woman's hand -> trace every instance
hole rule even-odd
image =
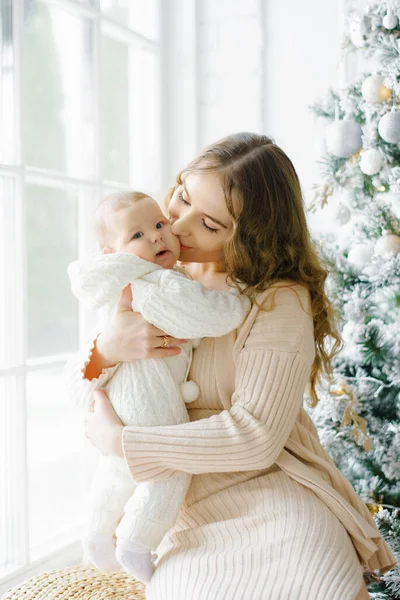
[[[85,435],[94,446],[104,455],[110,455],[124,457],[122,446],[122,434],[124,426],[122,422],[114,410],[110,402],[106,393],[102,390],[96,390],[93,395],[93,399],[85,416],[84,421]]]
[[[132,298],[130,284],[123,290],[116,313],[110,324],[98,337],[96,343],[97,353],[101,355],[103,368],[124,361],[132,361],[145,358],[163,358],[179,354],[182,350],[177,346],[188,341],[172,337],[145,320],[140,313],[133,312],[131,306]],[[160,348],[166,335],[168,339],[167,347]]]

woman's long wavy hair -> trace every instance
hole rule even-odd
[[[214,171],[218,173],[225,193],[227,207],[234,221],[233,231],[225,243],[224,251],[226,272],[234,284],[241,284],[242,291],[255,303],[258,294],[266,290],[279,280],[288,280],[305,285],[310,290],[316,355],[312,366],[309,386],[310,406],[315,407],[318,402],[316,387],[323,373],[330,381],[332,373],[331,361],[341,348],[342,342],[335,323],[337,314],[325,292],[324,287],[328,273],[320,261],[308,231],[300,183],[292,162],[280,147],[270,138],[264,135],[244,132],[228,136],[207,147],[178,174],[175,186],[169,191],[165,200],[167,205],[177,186],[182,184],[183,177],[195,172]]]

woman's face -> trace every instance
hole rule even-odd
[[[168,208],[168,214],[171,224],[171,231],[178,236],[181,244],[180,260],[184,262],[194,262],[201,263],[222,261],[224,244],[233,227],[233,220],[227,209],[223,190],[217,173],[211,172],[191,173],[182,176],[183,184],[176,189],[170,201]]]

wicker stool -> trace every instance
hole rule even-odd
[[[145,585],[124,572],[108,572],[99,570],[89,565],[54,570],[37,575],[17,586],[2,596],[0,600],[145,600]]]

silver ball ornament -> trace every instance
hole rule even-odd
[[[351,212],[348,207],[342,204],[339,204],[335,212],[334,218],[337,223],[342,226],[346,225],[350,220],[351,216]]]
[[[361,158],[359,165],[361,170],[364,174],[371,176],[377,174],[381,170],[383,163],[383,158],[381,153],[377,149],[371,148],[364,151]]]
[[[400,143],[400,111],[391,111],[383,116],[379,121],[378,130],[381,137],[387,142],[396,144]]]
[[[398,19],[393,13],[389,12],[383,17],[382,23],[385,28],[389,30],[393,29],[397,26],[398,22]]]
[[[374,252],[374,248],[372,244],[368,243],[369,244],[358,244],[353,247],[349,252],[347,257],[349,262],[358,268],[363,269],[370,261],[372,257]]]
[[[392,234],[386,234],[379,239],[375,244],[374,251],[375,255],[379,256],[383,256],[389,254],[396,255],[400,253],[400,237],[396,235]]]
[[[381,103],[390,98],[391,94],[391,90],[385,86],[383,78],[379,75],[371,75],[365,79],[362,85],[361,90],[363,98],[368,102],[374,104]]]
[[[362,145],[362,131],[360,125],[352,119],[344,119],[339,121],[335,121],[326,131],[326,141],[328,152],[340,158],[347,158],[349,157],[360,149]]]

